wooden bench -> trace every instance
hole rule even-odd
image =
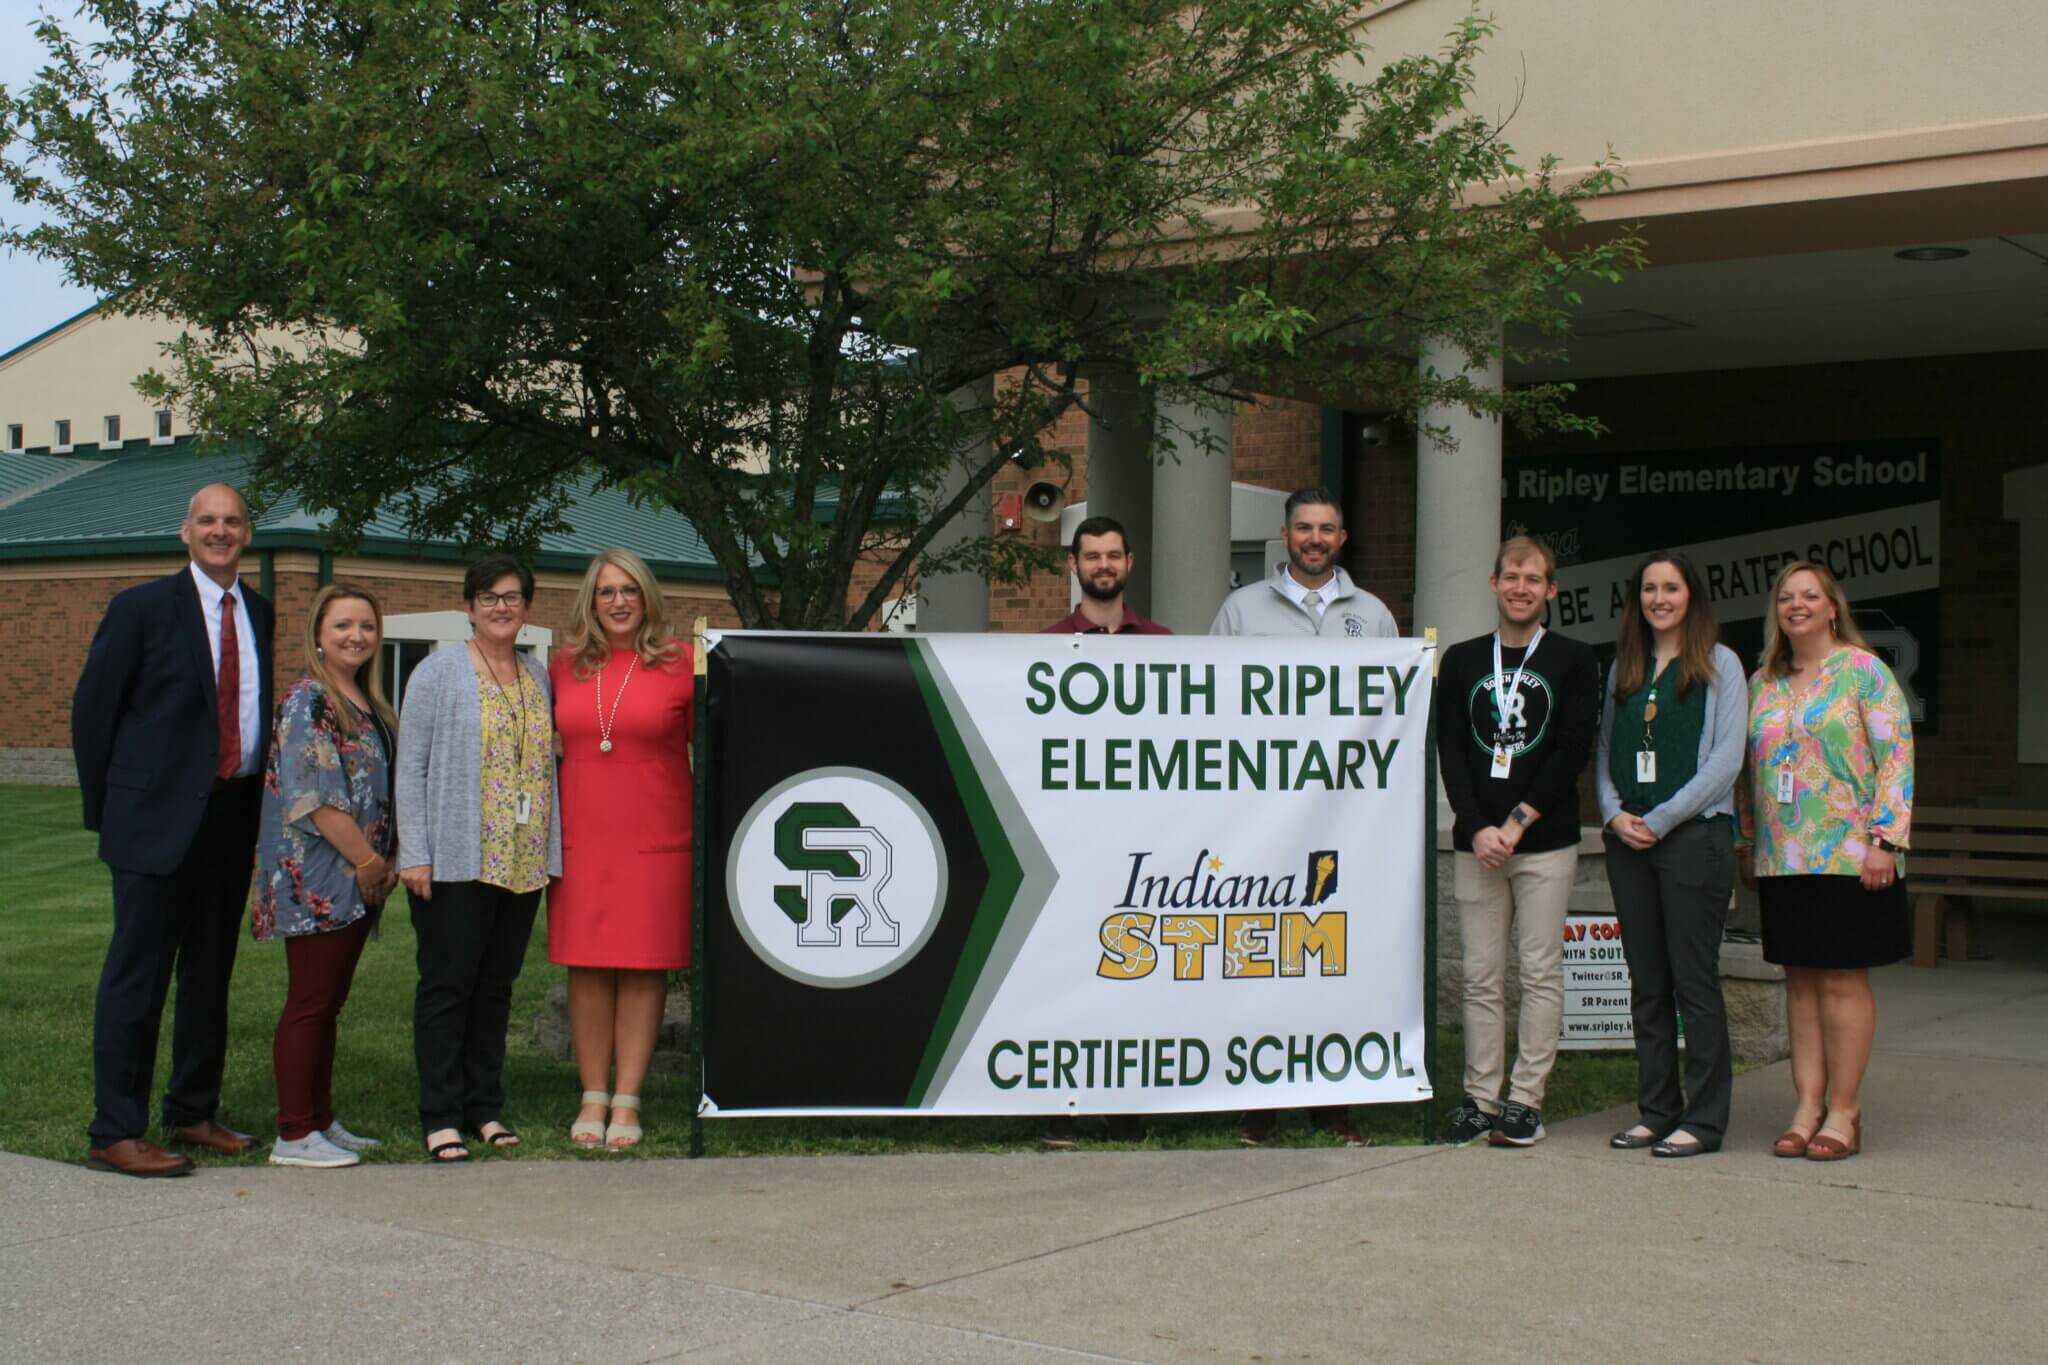
[[[1923,807],[1913,810],[1909,851],[1905,858],[1908,886],[1914,900],[1914,965],[1934,968],[1943,937],[1950,960],[1968,959],[1968,918],[1950,903],[1959,898],[2048,902],[2048,810],[1983,809],[1959,807]]]

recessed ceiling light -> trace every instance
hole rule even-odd
[[[1921,246],[1902,250],[1895,253],[1897,259],[1914,262],[1934,262],[1955,260],[1971,254],[1968,249],[1949,246]]]

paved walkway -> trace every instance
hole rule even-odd
[[[135,1182],[32,1159],[0,1156],[0,1360],[923,1361],[1201,1360],[1920,1361],[2042,1360],[2048,1347],[2048,971],[1979,965],[1880,973],[1882,1031],[1868,1086],[1866,1154],[1836,1166],[1773,1159],[1767,1148],[1791,1105],[1783,1064],[1741,1077],[1729,1150],[1679,1163],[1605,1150],[1622,1112],[1565,1123],[1528,1153],[1479,1148],[725,1160],[386,1166],[336,1173],[238,1168],[171,1182]]]

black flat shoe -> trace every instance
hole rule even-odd
[[[1637,1134],[1629,1130],[1624,1130],[1613,1135],[1609,1142],[1610,1148],[1618,1150],[1637,1150],[1653,1146],[1663,1140],[1665,1136],[1652,1132]]]
[[[1651,1149],[1651,1156],[1661,1158],[1683,1158],[1719,1151],[1720,1142],[1709,1142],[1695,1138],[1692,1142],[1680,1144],[1674,1143],[1668,1138],[1656,1143]]]

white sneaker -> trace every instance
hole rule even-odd
[[[281,1166],[326,1169],[358,1165],[361,1159],[355,1152],[345,1150],[333,1144],[320,1132],[313,1132],[296,1141],[288,1141],[280,1137],[276,1139],[268,1159],[269,1164]]]
[[[380,1139],[355,1135],[345,1128],[337,1119],[320,1134],[332,1145],[349,1152],[363,1152],[383,1146]]]

